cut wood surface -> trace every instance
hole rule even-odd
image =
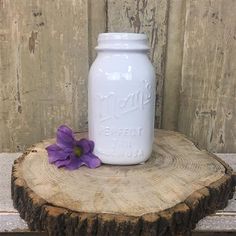
[[[116,166],[104,165],[94,170],[83,167],[74,171],[59,169],[48,163],[45,147],[55,141],[49,140],[37,144],[15,162],[12,173],[12,196],[14,205],[19,211],[21,215],[28,223],[31,230],[45,230],[51,234],[56,235],[60,232],[62,234],[68,234],[123,235],[157,235],[175,235],[181,233],[187,234],[195,225],[198,220],[217,209],[225,207],[233,191],[232,176],[232,171],[230,167],[212,154],[199,150],[187,139],[181,134],[169,131],[157,130],[151,158],[144,165],[126,166]],[[79,137],[87,135],[80,134]]]

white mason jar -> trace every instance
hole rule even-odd
[[[88,97],[89,101],[88,105],[89,125],[89,138],[95,142],[94,154],[98,156],[103,163],[119,165],[128,165],[142,163],[146,161],[151,155],[154,135],[155,88],[155,73],[152,65],[148,58],[147,53],[149,49],[147,42],[147,37],[145,34],[127,33],[103,33],[98,36],[97,57],[90,69],[89,76]]]

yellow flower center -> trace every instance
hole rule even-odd
[[[78,157],[80,157],[82,154],[82,148],[78,147],[75,147],[74,150],[75,155]]]

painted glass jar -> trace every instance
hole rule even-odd
[[[89,133],[89,138],[95,142],[95,146],[94,153],[100,158],[103,163],[121,165],[127,165],[143,163],[151,156],[154,134],[155,90],[155,74],[154,69],[147,55],[149,49],[147,41],[147,37],[145,34],[127,33],[103,33],[98,36],[97,56],[90,69],[88,87],[88,111]]]

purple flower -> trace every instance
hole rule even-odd
[[[73,132],[70,128],[65,125],[61,125],[57,131],[56,143],[46,147],[48,154],[49,159],[49,163],[54,164],[59,168],[64,167],[70,170],[76,169],[83,165],[85,165],[90,168],[95,168],[101,165],[101,162],[98,157],[92,154],[94,147],[94,142],[90,140],[84,139],[76,140],[74,136]]]

